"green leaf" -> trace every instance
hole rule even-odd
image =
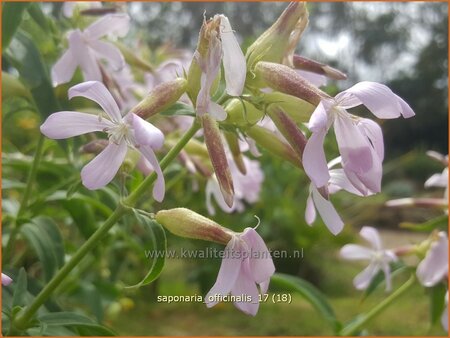
[[[374,277],[365,291],[363,295],[362,300],[364,300],[378,288],[378,286],[385,282],[385,277],[384,272],[380,270]],[[403,272],[408,270],[408,267],[403,263],[399,261],[390,264],[391,270],[391,279],[400,274]]]
[[[443,283],[439,283],[439,284],[429,289],[430,305],[430,323],[433,327],[436,323],[441,317],[445,307],[445,297],[447,290]]]
[[[14,281],[14,292],[13,296],[12,305],[13,308],[17,306],[22,306],[26,305],[25,302],[25,298],[27,294],[27,276],[24,268],[21,268],[18,275],[17,280]]]
[[[18,71],[23,82],[27,85],[30,90],[39,111],[43,119],[56,111],[60,110],[54,92],[48,73],[39,51],[33,40],[25,32],[19,31],[15,36],[10,45],[7,51],[7,55],[9,60]]]
[[[8,2],[2,5],[2,47],[3,51],[8,47],[22,20],[22,16],[24,12],[30,4],[29,2]]]
[[[62,204],[68,212],[72,218],[74,222],[85,239],[87,239],[94,233],[96,229],[96,225],[95,216],[93,211],[91,205],[81,200],[77,199],[72,199],[68,200],[61,200]]]
[[[176,116],[183,115],[196,117],[196,114],[194,110],[193,107],[181,102],[177,102],[174,104],[169,108],[162,112],[161,113],[162,115],[169,116]]]
[[[28,8],[28,12],[34,21],[41,27],[43,31],[48,32],[46,33],[50,32],[50,27],[48,23],[48,20],[46,16],[43,12],[41,8],[41,5],[38,3],[32,2]]]
[[[167,244],[165,232],[162,226],[158,223],[141,214],[135,208],[133,211],[136,218],[140,223],[144,225],[149,232],[151,236],[151,245],[149,250],[153,251],[156,257],[153,257],[152,264],[146,276],[140,282],[135,285],[126,287],[129,288],[138,288],[142,286],[146,285],[152,282],[158,278],[164,266],[165,262],[165,255],[167,247]]]
[[[51,313],[42,315],[37,318],[42,323],[40,324],[50,328],[56,326],[67,326],[75,328],[83,334],[90,335],[112,336],[116,336],[116,333],[110,329],[104,326],[100,325],[96,323],[91,319],[87,317],[77,313],[67,312],[59,312],[55,313]]]
[[[40,262],[41,262],[45,279],[49,281],[57,270],[57,269],[63,265],[64,261],[64,250],[62,237],[56,224],[48,218],[44,217],[40,217],[33,220],[33,223],[26,223],[21,228],[21,233],[36,253]]]
[[[313,306],[332,328],[335,334],[340,330],[341,325],[337,319],[333,309],[322,292],[307,281],[298,277],[280,273],[275,273],[271,279],[271,286],[279,290],[295,292],[299,293],[302,296]]]

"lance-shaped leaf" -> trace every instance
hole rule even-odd
[[[301,163],[301,159],[292,148],[289,144],[287,144],[278,138],[269,130],[259,126],[254,126],[246,130],[247,135],[257,142],[256,143],[270,152],[275,155],[279,157],[288,161],[297,167],[302,168]]]
[[[239,141],[237,135],[231,132],[224,132],[225,137],[228,145],[230,149],[233,159],[239,171],[244,175],[246,175],[247,170],[244,162],[242,154],[240,150]]]
[[[276,106],[271,106],[268,110],[269,115],[272,120],[275,124],[281,133],[286,139],[297,154],[302,158],[304,149],[306,145],[307,141],[306,137],[300,130],[292,119],[280,108]]]
[[[347,79],[347,75],[344,73],[328,65],[297,55],[293,55],[293,64],[296,69],[312,72],[317,74],[324,75],[332,79],[339,80],[343,80]]]
[[[204,134],[204,138],[213,167],[225,202],[231,208],[233,204],[234,194],[234,190],[232,178],[229,167],[217,122],[208,114],[204,114],[201,118]]]
[[[260,86],[267,86],[273,89],[302,99],[316,106],[320,103],[321,99],[329,97],[329,95],[325,93],[310,83],[301,76],[293,69],[287,66],[269,62],[258,62],[255,68],[255,72]]]

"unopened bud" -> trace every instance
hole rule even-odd
[[[300,76],[296,71],[289,67],[284,65],[268,62],[258,62],[255,68],[255,72],[262,84],[280,92],[294,96],[304,100],[316,106],[320,103],[321,99],[329,96]]]
[[[231,208],[233,204],[234,196],[234,190],[232,178],[228,163],[217,122],[208,114],[201,115],[201,118],[205,141],[211,161],[225,202]]]
[[[184,208],[174,208],[176,209],[162,210],[158,212],[155,217],[156,221],[165,227],[169,231],[177,236],[214,242],[222,244],[226,244],[231,240],[233,232],[230,230],[199,214],[198,214],[191,210]]]
[[[90,142],[80,148],[80,152],[82,153],[99,154],[109,143],[109,141],[105,139],[99,139]]]
[[[305,136],[300,130],[295,123],[283,110],[276,106],[272,106],[268,109],[268,113],[277,128],[286,139],[299,157],[301,159],[303,155],[303,152],[307,142],[307,140]]]
[[[277,106],[283,110],[292,119],[297,123],[301,123],[308,122],[312,114],[316,107],[310,103],[294,96],[275,91],[270,93],[264,93],[261,95],[264,103],[268,105],[273,104]]]
[[[297,167],[302,168],[301,163],[301,159],[292,148],[289,144],[287,144],[274,135],[272,132],[265,128],[256,125],[251,127],[246,130],[247,135],[251,137],[256,143],[270,152],[275,155],[279,157],[288,161]]]
[[[246,56],[248,69],[252,70],[258,61],[266,61],[278,63],[282,63],[283,60],[296,45],[308,21],[308,13],[306,7],[305,2],[291,2],[272,26],[263,33],[247,50]]]
[[[163,111],[168,108],[177,101],[183,94],[186,90],[187,81],[183,78],[177,78],[177,79],[163,83],[157,86],[136,106],[130,111],[144,119],[147,119],[152,116],[158,113]]]
[[[237,99],[231,99],[224,109],[227,113],[227,119],[223,122],[227,124],[232,124],[236,126],[246,127],[247,126],[256,124],[259,121],[264,117],[264,113],[260,110],[250,103],[246,101]]]
[[[294,68],[315,73],[318,74],[327,76],[329,78],[337,80],[343,80],[347,79],[347,75],[344,73],[328,65],[297,55],[293,55],[293,64]]]

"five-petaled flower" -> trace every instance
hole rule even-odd
[[[165,191],[163,174],[156,157],[154,151],[161,148],[164,142],[164,134],[157,128],[133,113],[129,113],[122,117],[118,107],[110,93],[102,83],[94,81],[89,81],[77,85],[69,89],[69,98],[80,96],[93,100],[101,106],[107,116],[70,111],[57,112],[49,116],[40,129],[45,136],[54,139],[63,139],[91,132],[102,131],[108,133],[109,143],[104,150],[82,169],[81,174],[83,185],[92,190],[103,187],[113,179],[124,160],[129,147],[138,150],[145,159],[149,161],[157,176],[153,192],[154,197],[158,202],[163,200]]]
[[[366,289],[377,273],[381,270],[384,272],[386,283],[386,291],[391,291],[391,280],[390,263],[397,261],[397,257],[393,251],[384,249],[378,232],[374,227],[365,226],[361,229],[360,234],[373,248],[368,248],[354,244],[345,245],[340,252],[341,257],[348,260],[369,260],[370,262],[367,268],[365,269],[355,277],[353,281],[354,285],[357,289]]]
[[[109,14],[102,17],[93,23],[82,32],[78,29],[68,32],[68,38],[69,48],[54,65],[51,72],[53,83],[56,86],[70,81],[77,67],[81,68],[85,81],[102,81],[102,74],[98,59],[102,58],[108,61],[115,70],[119,70],[124,67],[125,63],[123,55],[118,48],[111,44],[99,39],[107,35],[122,37],[126,35],[129,29],[129,23],[130,19],[127,14]]]
[[[257,312],[259,307],[259,293],[263,294],[267,292],[271,276],[275,273],[275,268],[269,251],[263,240],[253,228],[246,228],[243,233],[233,235],[226,247],[217,279],[214,285],[205,297],[206,306],[210,307],[214,306],[230,293],[233,296],[242,298],[234,301],[235,306],[240,310],[247,314],[254,316]]]
[[[347,112],[348,108],[364,105],[377,117],[383,119],[391,119],[401,116],[408,118],[415,115],[413,111],[405,101],[395,94],[385,85],[373,82],[361,82],[340,93],[334,98],[323,98],[311,116],[308,126],[312,133],[304,150],[303,163],[305,171],[317,188],[325,186],[330,178],[323,146],[324,138],[332,124],[333,124],[340,153],[342,157],[342,165],[346,175],[354,187],[364,195],[380,192],[381,188],[382,166],[384,155],[384,147],[381,129],[373,120],[358,117]]]

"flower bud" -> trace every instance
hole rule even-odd
[[[155,217],[156,221],[162,225],[172,233],[178,236],[188,238],[197,239],[214,242],[222,244],[226,244],[231,240],[233,232],[230,230],[199,214],[198,214],[191,210],[184,208],[173,208],[175,209],[162,210],[157,213]]]
[[[106,139],[98,139],[88,143],[81,147],[79,151],[82,153],[97,154],[99,154],[109,143],[110,142]]]
[[[258,61],[266,61],[278,63],[282,63],[283,59],[294,49],[308,21],[308,13],[306,7],[305,2],[291,2],[274,24],[259,37],[247,50],[246,56],[248,69],[252,70]]]
[[[131,112],[143,118],[143,119],[147,119],[152,116],[158,113],[163,111],[168,108],[177,101],[186,90],[187,83],[186,79],[182,78],[177,78],[177,79],[163,83],[157,86],[150,92],[148,96],[143,99],[140,103],[131,110]]]
[[[295,123],[280,107],[272,105],[268,110],[268,114],[278,129],[281,133],[286,139],[299,157],[301,159],[303,155],[303,152],[307,142],[307,140],[305,136],[300,130]]]
[[[297,55],[293,55],[293,64],[294,68],[315,73],[317,74],[324,75],[332,79],[339,80],[343,80],[347,79],[347,75],[340,71],[332,67],[322,63]]]
[[[227,124],[232,124],[236,126],[244,127],[255,124],[264,117],[264,113],[253,105],[249,102],[237,99],[231,99],[225,108],[225,110],[227,113],[227,119],[223,122]]]
[[[259,145],[275,155],[290,162],[297,167],[302,168],[301,163],[301,159],[292,148],[292,147],[287,144],[275,136],[272,132],[265,128],[256,125],[251,127],[246,130],[247,135],[251,137]]]
[[[298,74],[296,71],[289,67],[284,65],[268,62],[258,62],[255,68],[255,72],[260,83],[259,85],[267,86],[273,89],[302,99],[316,106],[320,103],[321,99],[330,96],[314,86]]]
[[[204,137],[213,168],[223,196],[226,203],[230,208],[232,207],[234,198],[234,190],[232,178],[225,152],[217,122],[208,114],[204,114],[201,118],[203,127]]]
[[[301,123],[308,122],[312,114],[316,107],[313,105],[305,101],[294,96],[275,91],[270,93],[264,93],[261,95],[264,103],[269,104],[274,104],[280,108],[293,120],[297,123]]]

